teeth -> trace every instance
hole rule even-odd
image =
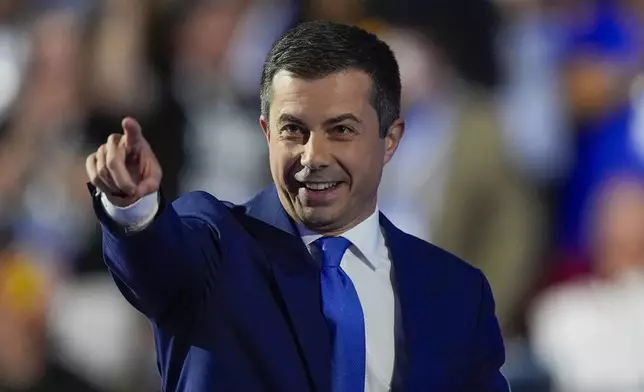
[[[308,182],[310,183],[304,183],[304,184],[308,189],[315,190],[323,190],[331,188],[337,185],[338,184],[337,182],[321,183],[312,183]]]

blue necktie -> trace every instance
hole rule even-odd
[[[355,288],[350,278],[340,267],[341,258],[352,243],[344,237],[322,237],[316,241],[322,255],[321,290],[323,311],[328,323],[331,332],[332,344],[332,365],[331,370],[332,392],[355,392],[364,391],[366,351],[364,318],[362,308]]]

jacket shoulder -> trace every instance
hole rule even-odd
[[[403,233],[409,246],[415,250],[414,252],[418,257],[418,262],[431,265],[431,268],[448,282],[463,284],[469,284],[480,285],[481,279],[485,279],[483,272],[460,257],[436,245],[409,234]]]
[[[243,208],[230,202],[220,200],[213,195],[205,191],[192,191],[182,195],[171,204],[179,216],[183,218],[194,218],[209,221],[213,218],[221,218],[228,215],[232,209]]]

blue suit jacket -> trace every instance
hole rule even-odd
[[[105,259],[118,287],[129,302],[151,320],[155,334],[155,342],[164,391],[264,391],[297,392],[330,390],[331,343],[328,328],[320,306],[319,268],[311,257],[278,199],[275,188],[271,186],[245,205],[237,206],[222,202],[204,192],[188,193],[171,204],[162,200],[160,211],[151,225],[141,232],[126,233],[107,217],[96,197],[95,206],[103,227],[103,242]],[[451,254],[401,231],[382,215],[380,219],[395,272],[395,284],[400,304],[404,343],[398,347],[393,389],[397,391],[470,392],[508,391],[508,385],[499,370],[504,361],[504,349],[494,310],[494,303],[488,283],[482,273]]]

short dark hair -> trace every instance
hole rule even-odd
[[[381,136],[385,136],[388,129],[400,115],[401,84],[398,64],[389,46],[372,34],[358,27],[327,21],[315,21],[300,24],[283,35],[272,47],[264,64],[261,80],[261,112],[267,120],[270,108],[272,82],[275,74],[284,69],[298,77],[309,80],[319,79],[343,70],[354,69],[362,71],[369,75],[372,81],[371,103],[378,115]]]

